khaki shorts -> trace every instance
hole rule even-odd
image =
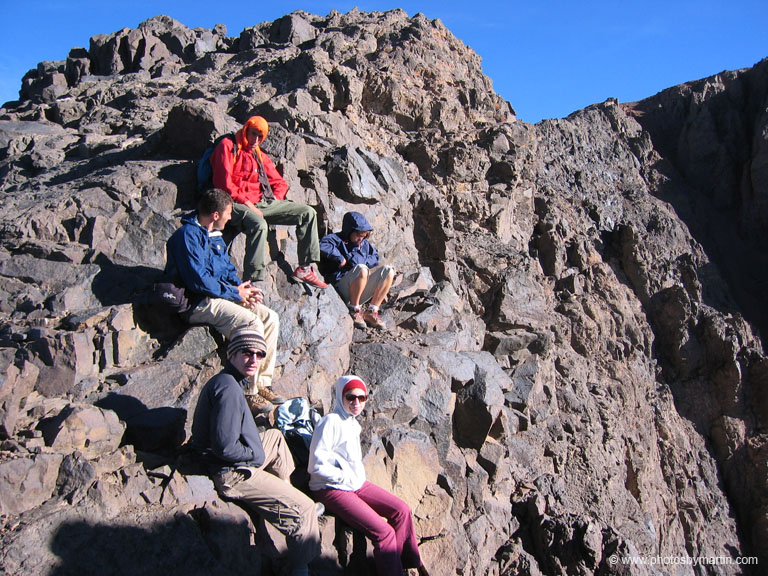
[[[389,265],[381,265],[369,270],[368,281],[364,289],[360,299],[360,304],[364,304],[371,300],[374,292],[378,286],[385,282],[389,274],[395,270]],[[359,277],[363,268],[368,269],[365,265],[359,264],[342,277],[334,286],[341,296],[346,304],[349,304],[349,287],[352,282]]]

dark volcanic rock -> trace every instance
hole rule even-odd
[[[672,88],[644,101],[621,105],[612,100],[533,127],[518,121],[481,71],[480,59],[437,21],[401,12],[352,12],[321,17],[300,11],[227,37],[223,27],[192,30],[165,15],[91,40],[89,48],[72,48],[65,61],[41,63],[21,80],[20,100],[0,109],[0,442],[0,565],[4,574],[137,572],[278,573],[281,538],[233,504],[222,501],[182,444],[202,385],[221,368],[223,341],[207,327],[190,327],[147,304],[147,291],[163,271],[166,239],[195,204],[195,161],[212,139],[259,113],[271,122],[265,147],[290,185],[289,198],[316,207],[323,230],[338,230],[345,211],[362,211],[373,225],[373,244],[404,277],[382,312],[390,330],[375,333],[356,331],[339,296],[331,289],[315,294],[289,282],[286,273],[297,262],[294,230],[279,226],[271,232],[265,299],[281,318],[276,392],[306,397],[323,412],[331,408],[333,381],[351,371],[369,381],[373,393],[362,421],[368,478],[397,493],[412,505],[424,559],[433,574],[651,574],[647,567],[615,565],[612,559],[636,555],[657,558],[756,556],[768,563],[767,453],[768,364],[758,332],[766,329],[767,63]],[[334,520],[323,519],[324,558],[313,566],[318,574],[342,574],[333,546]],[[720,567],[701,566],[678,573],[721,574]],[[730,573],[759,574],[755,567],[735,565]],[[244,244],[237,238],[231,253],[239,264]]]

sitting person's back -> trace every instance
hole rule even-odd
[[[173,233],[166,244],[167,259],[165,273],[168,277],[177,278],[184,286],[193,309],[205,297],[222,298],[233,301],[241,301],[242,297],[238,290],[239,278],[235,269],[227,258],[217,257],[218,249],[212,245],[210,235],[217,229],[215,222],[209,227],[207,220],[214,217],[203,213],[208,209],[202,203],[197,212],[184,215],[181,220],[182,226]],[[220,222],[222,218],[215,207],[216,222]]]

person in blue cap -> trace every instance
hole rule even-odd
[[[351,211],[343,216],[341,232],[328,234],[320,240],[321,266],[326,281],[334,286],[348,306],[356,328],[364,329],[368,326],[379,329],[386,328],[380,316],[380,307],[386,298],[395,278],[395,270],[389,265],[379,265],[379,256],[377,251],[368,240],[373,228],[362,213]],[[362,306],[369,302],[370,304],[364,313]]]

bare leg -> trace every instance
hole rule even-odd
[[[360,299],[367,284],[369,271],[368,268],[361,268],[357,277],[349,284],[349,305],[352,307],[357,307],[360,303]]]

